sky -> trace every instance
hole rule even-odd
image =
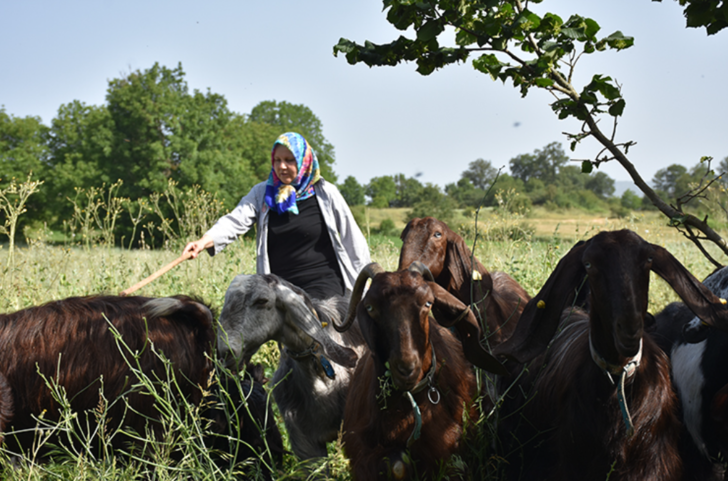
[[[324,137],[336,148],[334,169],[341,181],[350,174],[364,185],[374,176],[403,174],[442,186],[458,180],[471,161],[481,158],[506,169],[510,158],[535,151],[554,141],[562,142],[572,159],[594,158],[601,146],[587,141],[570,153],[564,132],[579,132],[579,122],[558,119],[549,106],[553,98],[535,90],[523,99],[512,85],[495,82],[466,63],[449,66],[423,78],[412,64],[378,68],[348,64],[343,56],[335,57],[332,48],[342,37],[358,42],[387,43],[402,34],[388,23],[380,1],[367,0],[165,1],[5,1],[0,2],[0,106],[15,117],[38,116],[48,125],[60,106],[77,99],[89,105],[104,105],[108,81],[159,63],[172,69],[181,63],[189,88],[224,95],[231,110],[245,115],[261,101],[274,100],[306,105],[322,120]],[[565,19],[575,13],[595,19],[601,27],[600,37],[618,30],[635,38],[635,46],[619,53],[611,52],[582,57],[574,82],[578,90],[595,74],[609,75],[622,86],[627,105],[614,140],[636,142],[627,155],[648,182],[657,170],[675,163],[691,167],[703,156],[713,156],[717,162],[728,155],[727,112],[728,102],[728,30],[709,37],[703,29],[686,29],[681,7],[675,0],[547,0],[532,7],[538,13],[553,12]],[[626,171],[614,161],[599,168],[618,181],[631,180]]]

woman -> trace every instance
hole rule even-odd
[[[318,162],[312,148],[300,134],[290,132],[281,135],[274,144],[272,152],[272,168],[268,180],[253,187],[232,212],[223,217],[197,241],[187,244],[183,252],[194,258],[205,248],[213,256],[257,223],[257,274],[273,273],[302,288],[314,298],[325,298],[351,291],[358,273],[370,260],[368,245],[356,223],[347,204],[335,186],[325,181],[320,175]]]

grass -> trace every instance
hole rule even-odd
[[[538,291],[559,260],[577,240],[589,238],[600,230],[630,228],[650,242],[664,246],[697,277],[702,279],[713,270],[712,265],[689,243],[673,230],[656,214],[642,214],[619,220],[571,211],[560,212],[532,211],[529,216],[505,215],[489,210],[480,212],[476,241],[473,219],[466,219],[453,226],[475,250],[476,256],[491,270],[501,270],[510,274],[532,294]],[[180,256],[181,246],[174,250],[124,250],[94,246],[90,249],[65,246],[52,246],[36,240],[25,247],[16,247],[12,264],[7,262],[8,249],[0,245],[0,312],[8,312],[62,298],[97,293],[118,293]],[[69,453],[53,463],[37,464],[29,457],[11,460],[5,455],[0,456],[0,467],[4,478],[21,480],[74,479],[210,479],[209,466],[206,462],[189,460],[204,455],[199,449],[190,449],[181,464],[163,456],[153,461],[132,461],[115,458],[97,459],[88,453]],[[200,297],[219,312],[223,303],[225,291],[236,274],[255,272],[255,248],[253,239],[245,238],[229,246],[215,258],[204,254],[195,260],[185,262],[135,294],[153,297],[186,294]],[[480,419],[474,421],[477,442],[469,446],[464,455],[451,460],[453,464],[465,464],[475,461],[485,467],[479,478],[497,480],[498,462],[485,447],[491,442],[487,413],[482,413]],[[376,234],[370,231],[368,239],[373,260],[388,270],[396,270],[401,244],[399,237]],[[654,313],[677,298],[668,285],[653,275],[650,291],[650,311]],[[340,442],[329,445],[328,473],[331,479],[350,480]],[[304,479],[307,472],[304,465],[291,454],[286,455],[277,475],[277,479]],[[372,225],[391,217],[398,229],[404,226],[405,209],[381,211],[370,208],[369,218]],[[265,364],[267,376],[271,376],[277,364],[278,348],[270,342],[252,360]],[[187,424],[198,422],[193,418],[170,420],[172,431],[195,431]],[[217,473],[217,479],[232,476],[231,472]],[[283,423],[278,416],[278,422],[287,444]],[[323,463],[312,466],[323,471]],[[725,259],[715,251],[717,259]]]

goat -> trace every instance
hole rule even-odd
[[[494,346],[510,337],[530,296],[515,280],[506,273],[497,271],[490,273],[473,255],[463,239],[449,228],[445,223],[432,217],[411,219],[400,236],[403,241],[399,262],[399,270],[405,268],[415,261],[420,261],[429,269],[437,283],[465,304],[475,306],[479,314],[486,322],[486,336],[490,344]]]
[[[141,385],[135,369],[153,381],[167,379],[166,360],[169,364],[177,393],[193,404],[201,404],[213,368],[212,357],[215,346],[213,316],[208,307],[185,296],[153,299],[142,297],[91,296],[68,298],[25,309],[14,313],[0,315],[0,372],[5,378],[12,394],[13,414],[9,421],[13,431],[7,434],[5,441],[10,451],[24,451],[33,446],[38,420],[59,421],[61,408],[48,383],[63,389],[73,412],[86,416],[92,427],[98,406],[104,407],[106,424],[102,429],[112,438],[111,444],[114,448],[140,445],[149,429],[152,439],[161,439],[163,428],[154,399]],[[4,416],[5,391],[0,389],[0,419]]]
[[[72,411],[79,412],[97,408],[101,395],[109,401],[127,393],[128,410],[123,402],[110,402],[106,418],[117,424],[121,421],[138,433],[144,433],[147,419],[159,418],[151,397],[133,388],[136,378],[128,364],[136,365],[131,353],[139,353],[138,368],[151,378],[165,378],[164,365],[150,347],[150,342],[171,361],[182,392],[194,404],[202,400],[201,386],[206,385],[212,367],[210,359],[214,340],[211,313],[207,307],[186,297],[154,299],[135,297],[96,296],[92,297],[72,297],[0,316],[0,371],[6,378],[12,392],[14,412],[11,423],[15,432],[12,438],[18,448],[32,445],[37,416],[58,421],[60,406],[42,376],[65,389]],[[126,347],[119,347],[110,325],[117,331]],[[152,422],[152,430],[158,434],[162,426]]]
[[[677,444],[680,425],[676,411],[676,398],[671,388],[668,358],[643,329],[647,311],[650,270],[665,279],[692,310],[713,322],[721,322],[728,314],[728,310],[664,248],[647,242],[630,230],[599,233],[586,242],[579,242],[561,260],[541,290],[526,306],[513,337],[494,349],[495,355],[505,355],[518,364],[509,366],[513,377],[521,376],[504,401],[501,411],[500,440],[515,450],[508,455],[510,479],[604,480],[678,480],[682,470]],[[572,307],[588,296],[588,311]],[[514,447],[519,441],[525,444],[522,459]]]
[[[695,316],[685,304],[675,302],[656,315],[656,331],[653,337],[671,358],[673,383],[678,395],[684,428],[681,434],[680,449],[685,466],[684,479],[689,480],[723,479],[726,475],[726,460],[728,456],[728,333],[721,329],[705,326],[699,317]],[[704,285],[720,298],[728,298],[728,266],[714,272],[703,281]]]
[[[338,333],[329,325],[332,319],[343,319],[348,305],[348,297],[335,297],[324,300],[313,300],[302,290],[272,274],[262,275],[237,275],[229,286],[219,321],[218,338],[218,350],[221,358],[227,359],[228,365],[247,362],[263,343],[273,339],[282,345],[279,365],[273,377],[273,394],[286,426],[294,453],[301,459],[327,456],[326,443],[337,439],[351,376],[357,360],[364,348],[364,341],[357,326],[344,335]]]
[[[352,380],[344,414],[343,431],[344,452],[349,458],[354,480],[388,479],[392,477],[399,480],[418,475],[431,478],[443,462],[459,448],[465,418],[477,419],[473,398],[476,392],[476,381],[472,368],[464,357],[460,343],[447,328],[430,321],[431,309],[436,307],[443,313],[451,312],[451,317],[439,319],[444,326],[456,321],[465,306],[439,286],[423,277],[426,268],[420,264],[399,272],[384,272],[378,264],[370,264],[363,269],[356,282],[346,320],[343,325],[335,325],[337,330],[344,330],[356,320],[369,348],[359,362]],[[489,361],[485,367],[497,373],[503,372],[503,366],[488,354],[482,353]],[[364,284],[371,278],[373,282],[362,300]],[[452,309],[457,303],[461,309]]]

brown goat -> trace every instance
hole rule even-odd
[[[664,248],[646,242],[632,231],[601,232],[588,241],[579,243],[562,259],[541,290],[527,305],[513,337],[493,350],[523,364],[508,367],[514,377],[521,375],[505,400],[501,410],[500,441],[510,446],[508,471],[511,479],[595,480],[679,480],[683,469],[677,447],[680,424],[676,415],[676,398],[671,386],[668,358],[643,329],[647,313],[650,270],[665,279],[692,310],[711,322],[725,322],[728,310]],[[588,311],[572,307],[581,303],[587,298]]]
[[[530,296],[515,280],[505,273],[496,271],[491,273],[474,257],[463,239],[449,228],[445,223],[432,217],[411,219],[401,234],[403,242],[399,263],[399,270],[406,268],[414,261],[420,261],[430,270],[436,283],[443,287],[466,305],[474,305],[481,318],[485,320],[486,336],[492,347],[510,337]]]
[[[15,432],[5,440],[11,449],[26,449],[33,444],[38,416],[48,420],[58,420],[60,407],[40,373],[65,391],[73,411],[80,413],[103,406],[100,391],[108,402],[106,417],[109,423],[108,432],[121,423],[143,435],[149,419],[159,419],[152,397],[136,387],[137,379],[127,364],[135,365],[151,379],[166,379],[164,364],[155,352],[164,354],[171,362],[181,393],[194,404],[202,400],[202,387],[207,385],[211,370],[215,336],[212,326],[213,316],[207,307],[184,296],[156,299],[137,297],[99,296],[70,298],[0,316],[0,369],[12,391],[14,413],[9,423]],[[117,331],[126,347],[118,347],[110,325]],[[115,446],[129,441],[129,437],[119,435],[114,438]],[[158,433],[162,426],[158,423],[151,423],[152,432]],[[132,357],[132,353],[139,353],[138,365]],[[126,394],[128,406],[119,397]]]
[[[361,273],[355,286],[346,323],[336,329],[344,329],[356,318],[369,349],[360,360],[352,378],[344,412],[343,433],[344,451],[350,459],[353,476],[355,480],[391,479],[408,479],[414,476],[431,478],[442,464],[458,449],[463,431],[464,418],[475,419],[476,413],[473,400],[476,390],[476,380],[470,365],[464,357],[460,343],[448,329],[430,321],[432,307],[439,307],[444,312],[458,312],[447,306],[457,299],[413,269],[395,272],[384,272],[377,264],[370,264]],[[500,372],[503,367],[486,353],[491,371]],[[373,281],[364,299],[361,294],[368,278]],[[455,321],[440,319],[446,325]]]

